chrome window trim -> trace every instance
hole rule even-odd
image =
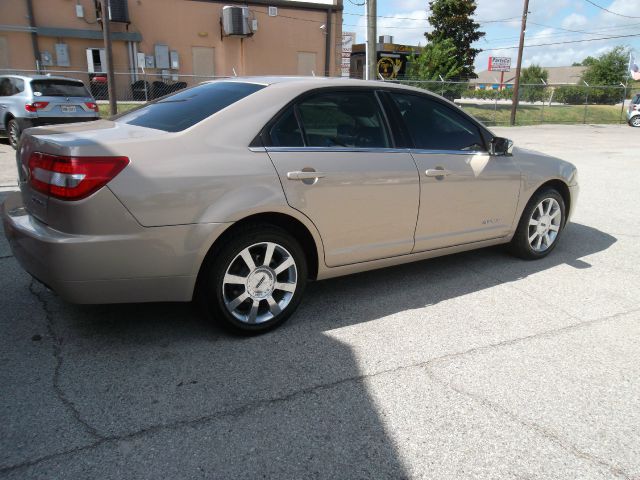
[[[482,154],[489,155],[489,152],[485,151],[481,151],[473,150],[475,151],[459,150],[438,150],[432,149],[410,149],[411,154],[432,154],[437,155],[437,154],[460,155],[478,155]]]
[[[274,147],[264,147],[267,152],[334,152],[339,153],[362,152],[396,153],[407,153],[409,150],[405,148],[373,148],[351,147]]]
[[[270,147],[248,147],[251,152],[278,152],[282,153],[287,152],[325,152],[348,153],[367,152],[390,153],[432,154],[435,155],[478,155],[480,154],[489,155],[489,152],[483,151],[444,150],[431,150],[421,149],[399,148],[381,148],[335,147],[284,147],[280,146],[276,147],[268,146]]]

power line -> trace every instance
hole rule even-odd
[[[618,13],[607,9],[597,4],[591,0],[584,0],[588,3],[604,11],[617,16],[636,19],[640,18],[639,16],[631,16]]]
[[[498,23],[505,22],[517,19],[520,17],[511,17],[507,18],[500,19],[482,20],[473,20],[480,24],[494,23]],[[404,17],[394,16],[376,15],[376,18],[381,18],[399,20],[427,20],[426,18]],[[368,17],[367,14],[348,12],[343,12],[343,15],[347,15],[364,17]]]
[[[634,37],[639,37],[640,34],[630,34],[628,35],[622,35],[603,37],[598,38],[586,39],[567,41],[536,44],[526,45],[524,46],[528,48],[532,47],[549,46],[566,44],[579,43],[612,39]],[[487,51],[504,50],[515,49],[519,46],[510,46],[508,47],[500,47],[483,49],[483,51]]]
[[[567,36],[571,34],[601,35],[605,33],[610,33],[615,30],[622,30],[640,27],[640,23],[633,23],[620,26],[614,26],[599,28],[590,31],[586,30],[573,30],[555,26],[542,24],[531,21],[528,21],[529,24],[556,30],[560,30],[567,33],[557,32],[559,33],[535,34],[540,38],[545,38]],[[505,36],[507,37],[486,38],[482,39],[487,43],[502,40],[507,40],[518,39],[520,36]]]

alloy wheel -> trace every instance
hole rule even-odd
[[[546,251],[556,240],[561,227],[562,217],[562,210],[557,200],[553,198],[544,198],[534,209],[529,220],[528,227],[528,238],[529,244],[533,251],[540,253]]]
[[[298,278],[297,266],[293,257],[288,250],[281,245],[273,242],[260,242],[245,248],[235,256],[227,268],[222,283],[222,292],[224,304],[229,313],[242,322],[248,324],[257,324],[266,322],[278,316],[290,303],[296,290]]]
[[[633,117],[632,121],[631,122],[634,127],[640,127],[640,115]]]
[[[9,140],[10,144],[13,148],[17,148],[18,143],[19,141],[20,133],[19,128],[16,122],[15,121],[11,121],[10,123],[9,121]]]

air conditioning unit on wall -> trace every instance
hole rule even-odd
[[[222,20],[223,34],[227,36],[247,36],[252,34],[249,21],[249,7],[231,6],[224,6],[222,9]]]

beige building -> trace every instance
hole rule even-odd
[[[342,0],[254,0],[247,2],[211,0],[111,0],[114,69],[119,87],[127,87],[143,74],[157,77],[168,83],[179,81],[193,82],[187,75],[202,77],[241,75],[340,75]],[[94,0],[0,0],[0,70],[65,72],[87,81],[106,68],[101,24]]]

